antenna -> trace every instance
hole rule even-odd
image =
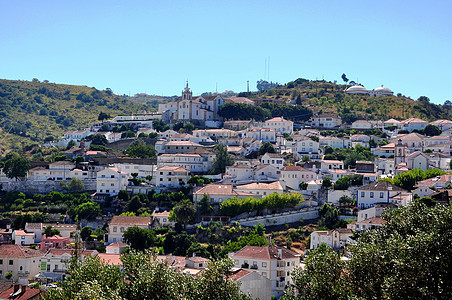
[[[249,93],[249,80],[247,80],[247,93]]]
[[[216,81],[216,93],[218,93],[218,89],[217,86],[218,88],[218,83]]]
[[[263,79],[265,80],[267,76],[267,58],[265,58],[265,63],[264,78]]]

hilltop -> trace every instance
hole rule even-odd
[[[450,117],[450,106],[438,105],[429,102],[428,97],[421,97],[416,101],[408,97],[398,94],[394,96],[383,96],[375,97],[368,95],[349,95],[343,92],[349,85],[339,84],[322,80],[313,81],[300,78],[284,85],[280,85],[268,90],[249,94],[240,93],[252,99],[277,99],[285,102],[291,100],[308,108],[315,112],[326,112],[337,113],[342,116],[344,121],[353,121],[357,119],[384,120],[394,118],[399,120],[414,117],[420,118],[431,121],[437,119],[446,119]]]
[[[123,114],[128,114],[145,109],[143,105],[127,100],[120,96],[116,95],[109,89],[102,91],[91,87],[41,82],[37,80],[29,81],[21,81],[0,79],[0,153],[4,154],[7,149],[21,149],[24,145],[36,142],[41,142],[48,138],[61,136],[65,131],[86,128],[92,122],[97,121],[100,112],[113,116]]]

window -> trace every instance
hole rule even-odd
[[[262,262],[262,267],[266,268],[267,267],[267,263],[266,262]]]
[[[115,178],[115,176],[113,175],[111,175],[111,178]]]
[[[120,227],[120,232],[123,233],[124,231],[124,227]]]
[[[278,270],[277,273],[277,277],[284,277],[284,271],[280,270]]]
[[[3,263],[3,259],[0,259],[0,265],[4,264]]]
[[[370,192],[370,198],[374,198],[374,192]]]
[[[365,196],[365,192],[361,192],[361,197],[364,197]]]
[[[287,262],[287,267],[291,266],[290,265],[290,262]]]
[[[380,192],[380,198],[383,198],[384,196],[384,192]]]
[[[112,188],[114,185],[114,183],[111,183]]]
[[[266,272],[262,272],[262,276],[267,277],[267,273]]]
[[[117,232],[117,227],[113,227],[113,232]]]

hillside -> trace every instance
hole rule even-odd
[[[154,110],[157,111],[158,109],[158,104],[171,102],[172,101],[176,100],[178,96],[165,96],[149,95],[144,93],[140,93],[130,97],[125,95],[123,95],[124,98],[131,101],[144,105],[148,105],[148,111]]]
[[[92,122],[97,121],[100,111],[113,116],[120,114],[128,114],[144,109],[143,105],[129,101],[119,96],[113,94],[110,90],[102,91],[90,87],[49,83],[36,81],[17,81],[0,79],[0,153],[4,154],[7,149],[20,149],[25,145],[35,142],[41,142],[48,136],[60,137],[65,131],[85,128]]]
[[[353,121],[358,118],[361,119],[385,120],[390,118],[401,119],[405,119],[411,117],[421,118],[426,120],[445,119],[450,118],[450,107],[430,103],[428,97],[422,97],[417,101],[404,96],[400,94],[396,96],[388,96],[374,97],[367,95],[348,95],[343,92],[348,86],[325,81],[312,81],[300,78],[296,80],[269,90],[248,95],[250,99],[257,99],[261,98],[287,100],[292,99],[316,112],[330,112],[339,113],[345,121]]]

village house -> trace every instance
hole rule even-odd
[[[294,140],[292,148],[292,153],[293,152],[295,158],[299,160],[305,155],[306,155],[313,159],[319,157],[319,143],[315,141],[308,137],[304,137],[303,139],[297,139],[296,142],[294,138]]]
[[[32,232],[28,233],[23,230],[14,230],[12,234],[12,239],[15,243],[16,245],[20,245],[24,246],[27,245],[31,245],[35,243],[35,233]]]
[[[292,283],[292,278],[291,276],[294,269],[300,265],[299,256],[294,252],[286,248],[271,246],[257,247],[259,246],[247,246],[234,253],[229,253],[229,257],[234,261],[234,265],[236,268],[240,268],[255,272],[257,272],[264,277],[268,278],[272,284],[272,293],[275,297],[279,297],[284,293],[284,288]]]
[[[254,180],[260,182],[272,181],[276,181],[280,179],[280,170],[276,168],[276,167],[272,165],[263,164],[258,166],[254,167]]]
[[[268,128],[275,131],[276,132],[281,134],[286,133],[290,134],[289,135],[293,134],[293,121],[287,120],[286,120],[282,117],[275,117],[264,122],[264,128]]]
[[[245,193],[249,193],[259,195],[264,197],[270,195],[274,193],[282,194],[283,192],[283,188],[280,182],[278,181],[274,181],[276,182],[265,183],[267,182],[259,182],[242,185],[236,187],[236,191]]]
[[[281,169],[281,173],[280,180],[284,182],[286,187],[287,188],[295,190],[300,190],[299,184],[302,182],[308,182],[317,179],[317,174],[314,172],[305,169],[299,166],[286,166]]]
[[[188,170],[192,173],[207,173],[212,168],[213,160],[207,155],[194,154],[190,154],[186,153],[187,154],[162,154],[157,157],[157,167],[170,166],[179,166],[184,168]]]
[[[12,272],[13,274],[12,280],[21,284],[28,285],[29,280],[33,279],[39,273],[41,264],[40,263],[40,259],[44,256],[43,252],[18,245],[10,245],[4,244],[0,246],[0,278],[4,279],[7,272]]]
[[[128,184],[128,180],[131,175],[123,171],[121,171],[117,168],[105,168],[104,170],[97,172],[97,187],[96,196],[99,197],[103,195],[106,197],[110,197],[118,195],[120,190],[125,190]]]
[[[250,197],[258,198],[262,197],[253,193],[236,190],[232,184],[221,184],[214,183],[203,186],[204,187],[197,189],[193,192],[193,199],[195,203],[199,203],[200,199],[205,195],[210,203],[217,204],[221,203],[225,200],[229,199],[233,197],[236,197],[240,199]]]
[[[62,248],[66,248],[71,242],[70,238],[68,237],[64,237],[57,235],[52,236],[48,237],[44,234],[39,248],[40,250],[44,250],[52,248],[58,248],[56,249]]]
[[[253,138],[257,140],[261,140],[263,142],[267,142],[274,143],[277,141],[276,137],[276,133],[274,130],[266,128],[251,128],[249,129],[248,129],[244,132],[242,137]]]
[[[249,295],[253,299],[271,299],[272,295],[272,281],[268,278],[262,275],[258,272],[248,271],[250,270],[240,268],[233,270],[231,275],[229,277],[231,280],[238,283],[240,287],[240,291],[246,295]]]
[[[163,166],[156,169],[154,177],[152,179],[152,183],[157,187],[162,188],[179,188],[187,185],[189,179],[189,175],[190,171],[182,167],[178,166]]]
[[[340,138],[332,136],[328,136],[324,137],[320,137],[319,139],[319,143],[320,147],[326,147],[328,146],[334,148],[347,148],[351,147],[351,142],[349,138]]]
[[[25,231],[30,233],[34,233],[35,235],[35,243],[41,243],[43,240],[44,232],[46,228],[50,226],[52,229],[56,229],[60,232],[60,236],[66,238],[72,238],[73,236],[77,231],[77,226],[76,224],[54,223],[28,223],[28,221],[25,225]]]
[[[123,240],[123,234],[128,228],[133,227],[137,227],[145,229],[149,229],[151,224],[151,217],[129,216],[114,216],[110,222],[108,226],[108,239],[109,243],[122,242]]]
[[[341,126],[342,125],[342,121],[340,117],[336,114],[324,113],[325,114],[315,115],[311,117],[311,126],[315,127],[330,128],[337,128]]]
[[[424,120],[417,118],[410,118],[400,122],[400,124],[402,127],[402,129],[409,130],[407,131],[411,132],[416,129],[417,130],[421,130],[425,128],[428,124],[428,122]]]
[[[403,206],[407,205],[411,200],[412,194],[401,188],[385,181],[379,181],[358,188],[357,193],[357,206],[361,209],[368,208],[373,206],[378,203],[391,203],[400,204]]]
[[[165,227],[172,228],[175,226],[175,222],[170,220],[169,215],[170,217],[170,213],[171,212],[167,211],[158,212],[154,210],[151,216],[151,226],[154,228],[160,228]]]
[[[265,153],[260,159],[261,164],[264,164],[271,165],[278,169],[279,170],[283,168],[285,162],[281,155],[276,153]]]
[[[313,231],[310,236],[310,250],[318,248],[321,244],[325,244],[326,246],[331,247],[335,249],[339,249],[343,248],[350,243],[350,239],[353,235],[352,230],[347,228],[337,228],[332,230],[326,231]]]
[[[71,259],[75,249],[49,249],[47,253],[40,258],[40,273],[42,277],[54,280],[55,281],[62,281],[66,277],[69,263]],[[78,256],[82,262],[86,256],[96,256],[99,252],[95,250],[78,250]]]

